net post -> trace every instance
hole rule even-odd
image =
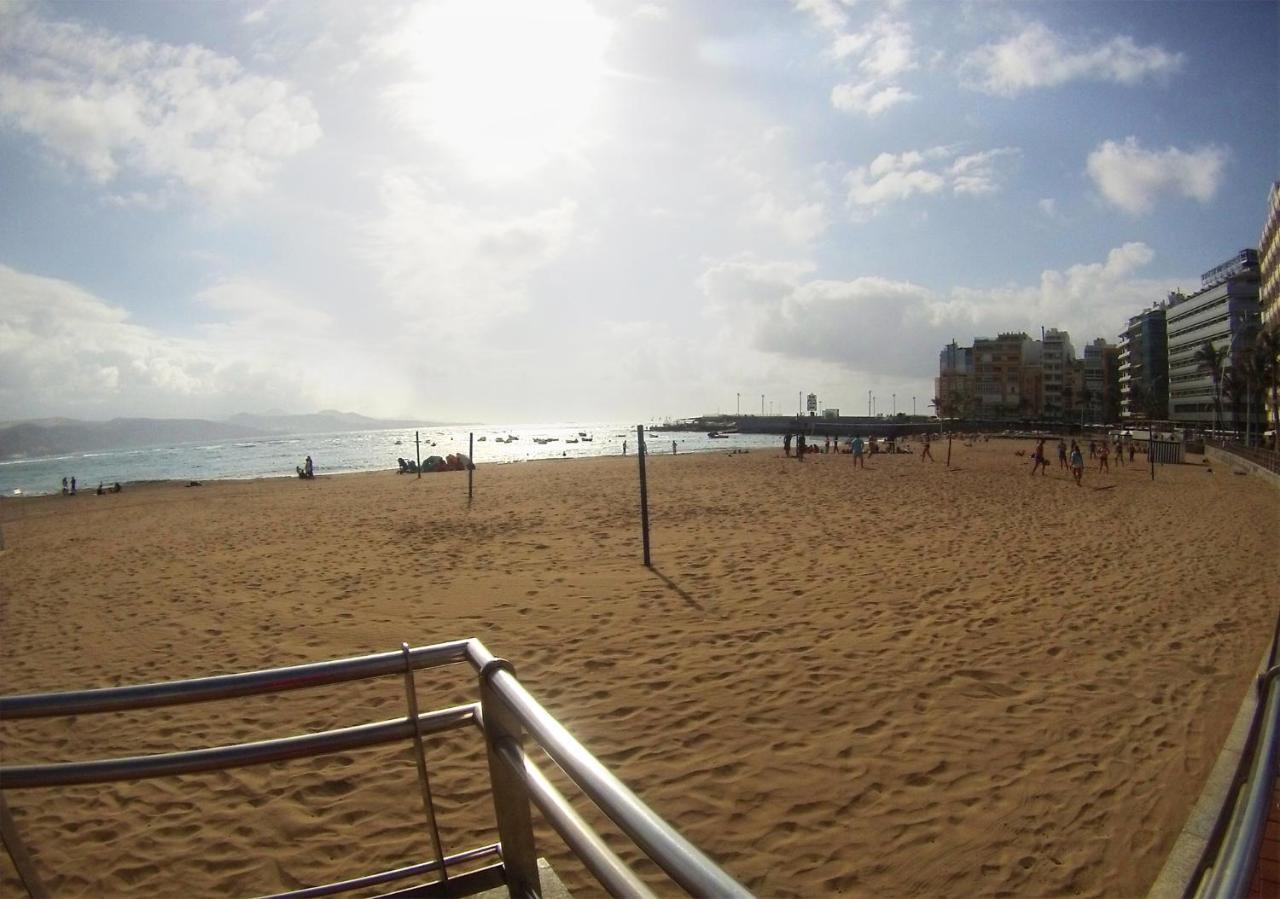
[[[651,567],[649,520],[647,500],[647,486],[645,458],[647,454],[644,437],[644,425],[637,425],[637,440],[639,467],[643,552],[643,562],[646,567]]]

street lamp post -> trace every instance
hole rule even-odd
[[[913,419],[916,415],[916,396],[913,395],[912,400],[912,408],[913,410],[912,415]]]
[[[891,393],[892,403],[892,414],[896,419],[896,393]]]

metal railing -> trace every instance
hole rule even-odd
[[[1277,653],[1280,648],[1280,618],[1278,618],[1265,673],[1258,678],[1259,700],[1235,777],[1232,795],[1218,819],[1194,875],[1189,881],[1185,896],[1197,899],[1235,899],[1249,895],[1256,868],[1276,785],[1277,767],[1277,751],[1280,746],[1280,668],[1277,664]]]
[[[541,896],[530,806],[534,805],[610,895],[647,897],[654,894],[587,824],[523,748],[526,735],[539,745],[584,793],[674,881],[692,896],[745,897],[750,894],[648,807],[605,768],[521,686],[510,663],[493,656],[478,639],[468,639],[398,651],[281,668],[162,683],[58,693],[0,697],[0,721],[122,711],[274,693],[396,674],[405,677],[407,717],[315,733],[234,745],[123,758],[0,767],[0,836],[29,895],[37,899],[48,895],[4,799],[4,791],[163,777],[299,758],[406,740],[413,741],[425,815],[435,857],[429,861],[280,894],[271,899],[306,899],[438,874],[438,879],[383,895],[387,897],[452,897],[469,895],[504,884],[512,898]],[[468,726],[477,725],[485,740],[499,842],[445,856],[439,835],[422,737]],[[417,708],[413,671],[466,661],[478,672],[480,702],[420,714]],[[459,873],[459,869],[481,861],[492,863]]]
[[[1237,442],[1214,439],[1205,439],[1207,444],[1231,454],[1239,458],[1257,465],[1273,473],[1280,474],[1280,453],[1253,447],[1247,447]]]

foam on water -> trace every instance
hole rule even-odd
[[[397,469],[397,457],[415,458],[413,429],[380,430],[263,437],[254,442],[208,444],[203,442],[80,453],[0,462],[0,496],[58,493],[63,477],[76,477],[78,490],[91,491],[100,483],[176,480],[235,479],[291,476],[309,453],[319,474]],[[467,452],[469,433],[476,437],[474,456],[478,464],[556,458],[584,458],[621,454],[624,439],[631,455],[635,450],[635,425],[596,422],[498,426],[468,426],[419,429],[422,458]],[[659,432],[648,435],[650,454],[669,454],[674,439],[680,453],[779,446],[780,438],[769,435],[737,435],[716,441],[699,432]],[[496,441],[511,435],[519,438],[511,443]],[[580,431],[593,439],[583,443]],[[535,437],[549,442],[535,443]]]

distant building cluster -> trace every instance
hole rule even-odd
[[[962,346],[953,340],[940,353],[934,400],[940,416],[951,417],[1022,419],[1108,424],[1133,420],[1168,422],[1178,427],[1200,430],[1232,430],[1253,441],[1262,436],[1268,418],[1275,429],[1275,384],[1279,376],[1275,341],[1280,323],[1280,188],[1279,181],[1270,190],[1268,215],[1259,243],[1261,250],[1245,249],[1203,274],[1199,291],[1189,294],[1174,292],[1131,317],[1115,345],[1100,337],[1085,345],[1079,357],[1067,332],[1053,328],[1043,330],[1038,340],[1023,332],[1003,333]],[[1265,326],[1273,338],[1270,344],[1258,337]]]

